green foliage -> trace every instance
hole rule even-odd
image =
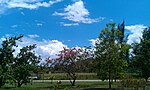
[[[36,56],[34,52],[33,51],[34,47],[35,48],[37,47],[34,45],[29,45],[31,46],[22,47],[24,48],[20,49],[20,52],[15,59],[15,60],[12,66],[13,74],[13,78],[14,76],[15,81],[17,81],[17,86],[20,87],[21,87],[22,84],[29,82],[30,71],[33,71],[34,68],[33,67],[37,65],[38,62],[39,64],[40,57]]]
[[[22,48],[21,50],[20,48],[20,52],[15,58],[13,54],[15,51],[14,47],[15,49],[17,46],[16,41],[21,41],[21,38],[24,36],[22,35],[21,35],[17,37],[16,36],[14,37],[7,38],[3,41],[2,42],[0,50],[0,87],[4,85],[5,85],[6,81],[12,83],[12,82],[16,82],[16,80],[19,88],[23,83],[27,83],[28,82],[28,78],[30,75],[30,73],[29,72],[33,70],[33,68],[38,62],[40,58],[36,56],[34,52],[33,51],[34,47],[35,48],[37,47],[34,45],[27,46]]]
[[[13,47],[17,47],[16,42],[18,40],[24,36],[22,35],[21,35],[17,37],[6,38],[3,42],[2,40],[2,44],[0,50],[0,87],[4,85],[6,83],[6,79],[9,78],[9,74],[11,73],[10,70],[11,72],[10,68],[11,69],[10,67],[14,60],[13,53],[15,50],[14,51]]]
[[[95,60],[97,64],[97,72],[100,78],[100,79],[105,80],[105,79],[109,79],[109,88],[111,88],[111,84],[110,80],[113,79],[120,78],[120,76],[124,74],[121,73],[123,73],[125,68],[127,67],[127,63],[125,61],[126,51],[130,48],[124,43],[122,31],[118,30],[120,29],[115,28],[115,23],[108,23],[110,24],[106,24],[106,28],[102,30],[99,37],[98,36],[98,41],[97,41],[95,49],[96,49],[95,54]]]
[[[131,65],[137,72],[138,73],[142,76],[141,77],[145,78],[146,82],[147,80],[150,75],[150,68],[149,70],[150,64],[150,47],[149,49],[150,45],[150,28],[146,28],[143,33],[143,34],[142,38],[143,37],[140,42],[141,43],[135,43],[133,46],[133,52],[134,56],[133,54]]]

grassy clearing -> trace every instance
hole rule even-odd
[[[108,82],[88,82],[88,83],[86,82],[82,83],[84,82],[80,82],[76,83],[76,84],[75,86],[71,86],[70,83],[66,83],[68,82],[64,83],[64,81],[62,84],[58,85],[57,83],[53,83],[51,84],[50,82],[46,82],[42,83],[41,81],[41,83],[37,82],[35,82],[31,85],[32,84],[23,85],[23,86],[19,88],[15,88],[14,85],[5,85],[4,87],[0,88],[0,90],[90,90],[94,88],[98,88],[93,90],[108,90]],[[118,89],[118,84],[117,82],[112,84],[112,88],[115,88],[112,90],[118,90],[117,87]],[[146,90],[150,90],[150,83],[146,84],[149,85],[144,89]],[[133,90],[133,88],[124,88],[124,90]],[[141,89],[143,88],[139,89],[139,90],[143,90]],[[120,90],[122,90],[121,88]]]
[[[71,86],[70,83],[63,83],[59,85],[56,83],[51,84],[49,81],[49,83],[43,82],[45,83],[34,83],[31,85],[32,84],[23,85],[23,86],[19,88],[15,88],[13,84],[13,86],[11,85],[7,85],[0,89],[1,90],[81,90],[91,88],[108,88],[107,82],[92,82],[94,83],[88,82],[89,83],[83,82],[85,83],[80,82],[76,83],[76,85],[75,86]],[[114,85],[113,83],[113,87],[116,87],[115,83]]]

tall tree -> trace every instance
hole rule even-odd
[[[125,62],[124,57],[120,57],[121,52],[123,54],[128,48],[126,44],[122,44],[123,40],[122,39],[122,35],[119,34],[123,34],[116,28],[115,27],[115,23],[108,23],[110,24],[106,24],[106,28],[102,30],[98,38],[95,48],[95,60],[97,63],[97,72],[101,79],[103,80],[108,79],[109,81],[109,87],[111,90],[111,80],[116,78],[116,76],[118,76],[124,72],[124,68],[127,67],[127,63]]]
[[[124,36],[125,38],[124,33],[125,33],[125,29],[124,20],[122,23],[118,25],[118,29],[119,35],[118,33],[119,37],[118,35],[118,40],[121,44],[125,42]]]
[[[140,43],[135,43],[133,47],[133,55],[134,53],[131,63],[132,67],[137,70],[139,74],[147,81],[150,76],[150,68],[149,70],[150,64],[150,47],[149,49],[150,45],[150,28],[146,28],[143,33],[142,39],[141,39]]]
[[[12,48],[17,47],[16,42],[18,40],[24,36],[22,35],[21,35],[17,37],[6,38],[3,42],[2,40],[2,45],[0,49],[0,87],[4,85],[6,82],[7,77],[8,79],[9,73],[10,72],[8,72],[10,68],[10,64],[13,63],[14,60],[13,53],[15,50]]]
[[[22,48],[21,50],[20,48],[20,53],[18,53],[17,57],[16,57],[14,62],[12,66],[13,72],[13,76],[15,80],[16,82],[17,80],[17,87],[21,87],[23,83],[24,84],[26,83],[29,82],[29,76],[31,76],[30,73],[31,75],[30,71],[33,71],[34,67],[35,66],[39,63],[40,57],[35,55],[34,51],[32,50],[36,48],[36,47],[35,43],[34,45],[27,46]]]
[[[118,37],[117,41],[121,44],[121,49],[125,43],[125,45],[127,45],[127,47],[130,48],[131,46],[127,44],[127,42],[128,38],[127,40],[128,36],[127,34],[125,37],[125,29],[124,20],[120,25],[119,23],[117,30],[118,28],[117,33]],[[129,50],[130,49],[128,49],[122,53],[122,51],[120,54],[120,58],[124,58],[125,60],[125,62],[126,60],[128,64],[129,62]]]

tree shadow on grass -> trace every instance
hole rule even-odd
[[[109,88],[85,88],[87,89],[82,89],[85,90],[110,90]],[[118,89],[112,88],[111,90],[117,90]]]
[[[2,89],[10,89],[15,87],[2,87]]]

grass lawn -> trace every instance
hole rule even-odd
[[[37,76],[41,77],[39,79],[43,80],[41,79],[47,80],[51,77],[53,76],[54,78],[52,79],[57,80],[68,80],[68,75],[67,77],[66,73],[53,73],[49,74],[40,74]],[[92,80],[96,79],[97,81],[98,78],[96,73],[76,73],[77,75],[77,80]],[[32,75],[35,76],[37,75]]]
[[[19,87],[15,88],[13,84],[13,86],[11,85],[5,85],[4,87],[0,88],[0,90],[56,90],[54,89],[59,90],[57,89],[62,90],[81,90],[91,88],[99,88],[99,87],[103,88],[107,88],[108,86],[106,82],[92,82],[94,83],[88,82],[89,83],[83,82],[85,83],[80,82],[76,83],[76,85],[75,86],[71,86],[70,83],[63,83],[58,86],[57,83],[50,84],[52,83],[49,82],[46,82],[42,83],[34,83],[31,85],[32,84],[23,85],[22,87],[18,88]],[[114,85],[113,83],[112,87],[116,87],[115,83]]]
[[[31,85],[32,84],[23,85],[22,87],[18,88],[19,87],[15,88],[14,85],[5,85],[4,87],[0,88],[0,90],[109,90],[107,89],[108,87],[108,82],[92,82],[92,83],[90,82],[86,83],[88,82],[81,83],[83,82],[77,82],[75,86],[71,86],[70,83],[63,83],[59,85],[56,84],[58,83],[55,83],[51,84],[50,82],[38,83],[40,82],[35,82]],[[113,83],[112,86],[112,88],[117,88],[117,83]],[[150,83],[149,85],[148,83],[149,87],[148,85],[145,90],[150,90]],[[126,88],[128,89],[123,89],[126,90],[133,90],[130,88]],[[117,89],[112,89],[115,90]],[[140,90],[142,90],[141,88]]]

